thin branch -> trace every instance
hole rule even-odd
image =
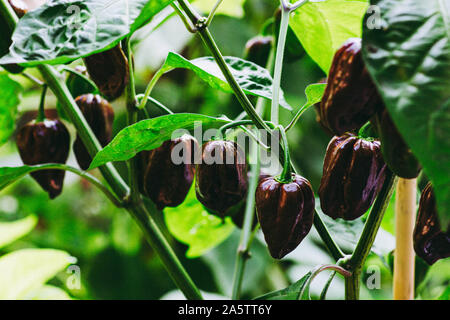
[[[206,26],[209,26],[211,23],[217,10],[222,2],[224,1],[222,0],[217,0],[214,6],[209,14],[206,22]]]

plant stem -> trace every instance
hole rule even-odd
[[[396,180],[395,175],[388,169],[386,169],[386,173],[385,180],[376,200],[370,212],[359,240],[355,249],[349,262],[349,269],[353,272],[352,277],[346,279],[346,300],[355,300],[359,298],[359,278],[366,259],[369,254],[381,224],[383,216],[391,198]]]
[[[280,176],[280,181],[283,183],[290,183],[292,180],[292,175],[290,161],[289,147],[286,134],[284,129],[282,126],[278,126],[277,128],[280,132],[284,147],[284,159],[283,168],[282,172]]]
[[[223,1],[224,0],[217,0],[214,6],[209,14],[207,19],[206,24],[208,26],[210,25],[213,19],[216,12],[220,5]]]
[[[319,235],[327,248],[334,259],[336,261],[343,258],[345,255],[339,247],[334,241],[330,235],[325,225],[321,219],[318,213],[315,210],[314,217],[314,225]]]
[[[273,95],[271,109],[271,121],[277,126],[279,122],[279,99],[283,62],[285,45],[288,27],[290,11],[282,6],[281,11],[281,18],[280,29],[277,44],[276,56],[275,61],[274,77],[273,84]]]
[[[141,101],[138,107],[139,109],[143,109],[145,106],[148,100],[153,89],[157,82],[160,78],[167,70],[165,70],[162,66],[153,76],[146,88],[143,99]]]
[[[47,91],[48,86],[45,84],[44,83],[42,90],[40,101],[37,118],[36,119],[37,122],[41,122],[45,120],[45,99]]]
[[[401,178],[398,182],[396,194],[395,217],[395,227],[396,245],[394,253],[394,259],[393,296],[394,300],[414,300],[414,278],[415,256],[413,245],[413,232],[415,223],[416,205],[416,191],[417,179],[405,179]]]

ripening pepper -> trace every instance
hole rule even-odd
[[[187,134],[175,139],[166,141],[158,148],[151,150],[148,155],[148,164],[145,171],[144,180],[144,190],[147,195],[156,205],[159,210],[169,207],[176,207],[184,201],[191,187],[195,173],[195,168],[193,160],[194,154],[198,148],[198,144],[194,137]]]
[[[270,253],[273,258],[280,259],[295,249],[309,232],[312,226],[314,218],[315,200],[313,191],[309,181],[299,175],[293,174],[293,178],[292,182],[286,183],[282,183],[273,177],[269,177],[262,180],[257,187],[255,198],[258,217],[261,228]]]
[[[94,54],[85,58],[84,59],[84,63],[91,78],[97,86],[102,94],[106,97],[107,100],[112,101],[121,96],[129,80],[129,67],[127,59],[119,44],[117,46],[106,51]]]
[[[35,165],[49,163],[66,163],[69,151],[70,143],[70,136],[68,131],[64,124],[58,120],[50,120],[46,119],[41,122],[32,121],[28,123],[19,130],[16,139],[16,141],[21,159],[27,165]],[[46,169],[29,173],[49,195],[52,200],[62,192],[65,170]]]
[[[273,37],[269,36],[256,36],[248,41],[246,44],[245,49],[244,59],[252,62],[260,66],[265,68],[269,57],[273,41]]]
[[[347,220],[353,220],[361,216],[369,209],[381,188],[385,178],[385,174],[386,166],[382,158],[379,141],[368,141],[357,137],[352,134],[346,134],[342,136],[335,136],[330,142],[327,149],[323,167],[323,174],[319,189],[319,194],[322,211],[333,219],[340,218]]]
[[[417,219],[413,234],[414,249],[417,255],[426,261],[430,265],[434,264],[437,260],[450,257],[450,225],[445,233],[441,228],[438,218],[437,213],[435,196],[432,187],[431,183],[428,183],[422,192],[420,200]]]
[[[402,178],[409,179],[415,178],[420,174],[421,167],[418,161],[398,131],[395,125],[389,115],[386,109],[385,109],[377,114],[376,121],[380,137],[382,154],[385,161],[393,173]]]
[[[229,141],[220,141],[216,140],[205,143],[202,148],[201,163],[196,165],[196,191],[197,199],[210,211],[223,218],[229,209],[243,201],[247,193],[248,184],[247,173],[247,167],[244,153],[236,143]]]
[[[103,147],[107,145],[111,141],[112,135],[112,128],[114,117],[114,111],[109,102],[97,95],[91,94],[87,94],[77,97],[75,100],[89,125],[102,146]],[[77,161],[81,169],[86,170],[89,168],[92,159],[87,150],[80,137],[77,135],[73,148]]]
[[[361,52],[361,40],[358,38],[351,38],[345,42],[343,46],[337,51],[334,57],[327,81],[327,85],[320,106],[320,119],[323,125],[336,135],[341,135],[348,131],[359,130],[383,105],[382,101],[364,63]]]

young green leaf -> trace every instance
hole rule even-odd
[[[133,157],[138,153],[145,150],[150,150],[159,147],[163,142],[172,138],[172,133],[179,129],[183,129],[190,130],[200,126],[204,130],[209,127],[221,125],[231,122],[228,120],[206,116],[198,114],[181,113],[179,114],[171,114],[158,117],[151,119],[143,120],[121,130],[111,142],[102,150],[97,154],[90,165],[90,170],[111,161],[124,161]]]
[[[372,0],[370,4],[378,6],[380,13],[380,28],[373,28],[369,21],[374,18],[368,13],[365,18],[363,37],[363,55],[369,71],[378,87],[391,117],[406,142],[420,162],[427,177],[431,179],[436,196],[440,222],[444,229],[450,225],[450,59],[450,10],[445,1],[437,0],[422,1],[418,0]]]
[[[17,107],[20,101],[19,96],[23,90],[22,86],[18,83],[11,79],[9,77],[6,73],[0,73],[0,124],[1,122],[0,131],[0,145],[4,144],[10,138],[14,131],[17,112]]]
[[[268,99],[272,99],[272,78],[267,70],[254,63],[235,57],[224,57],[225,60],[238,83],[246,94],[254,95]],[[194,71],[201,79],[209,84],[213,88],[231,93],[233,92],[220,69],[212,57],[203,57],[192,60],[188,60],[176,53],[170,52],[166,59],[163,69],[169,71],[175,68],[184,68]],[[280,105],[289,110],[292,110],[291,106],[284,99],[283,93],[281,93],[280,100]]]
[[[192,186],[186,199],[183,204],[175,208],[165,208],[164,213],[165,221],[170,232],[176,239],[188,245],[189,248],[185,255],[189,258],[193,258],[198,257],[215,247],[225,240],[230,235],[234,228],[234,226],[230,219],[223,220],[208,213],[196,198],[194,185]]]
[[[174,0],[68,0],[66,1],[48,1],[41,7],[28,13],[20,19],[13,35],[13,45],[10,49],[9,54],[0,59],[0,64],[20,63],[24,66],[33,66],[44,63],[51,64],[63,64],[91,54],[101,52],[114,47],[123,39],[148,22],[156,14],[170,4]]]
[[[66,252],[60,250],[48,249],[22,249],[5,255],[0,258],[0,290],[0,299],[16,300],[17,299],[25,299],[28,294],[41,287],[49,280],[71,263],[71,256]]]
[[[309,2],[293,12],[290,21],[290,25],[294,32],[297,36],[308,54],[321,68],[327,74],[328,74],[335,52],[348,38],[357,37],[361,37],[362,27],[362,20],[367,7],[367,3],[360,1],[336,0],[328,0],[319,2]]]
[[[25,218],[19,220],[7,222],[0,222],[0,248],[5,246],[24,236],[30,232],[34,228],[38,221],[37,217],[33,215],[30,215]]]

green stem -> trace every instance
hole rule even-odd
[[[330,235],[325,225],[321,219],[318,213],[315,210],[314,219],[314,225],[319,235],[327,248],[334,259],[336,261],[343,258],[345,255],[339,247],[334,241]]]
[[[154,75],[147,86],[145,91],[144,96],[141,101],[138,107],[139,109],[143,109],[145,106],[148,100],[153,89],[157,82],[160,78],[167,70],[163,67],[161,67]]]
[[[148,101],[149,101],[157,107],[162,111],[168,114],[174,114],[174,112],[172,111],[166,106],[154,98],[152,97],[148,97]],[[144,94],[138,94],[136,97],[138,100],[143,98]],[[148,113],[148,111],[145,106],[142,110],[145,110],[146,113]]]
[[[222,2],[224,1],[222,0],[217,0],[214,6],[209,14],[207,18],[206,24],[208,27],[211,23],[217,10]]]
[[[281,19],[279,35],[277,43],[277,49],[276,53],[274,74],[273,87],[273,95],[271,109],[271,121],[277,126],[279,122],[279,100],[282,70],[285,46],[288,27],[289,21],[289,17],[290,11],[282,6],[281,11]]]
[[[284,159],[283,168],[282,172],[280,176],[280,182],[285,183],[290,183],[292,180],[292,175],[290,162],[290,158],[289,147],[287,138],[286,133],[283,127],[278,125],[277,129],[280,132],[283,143],[284,149],[283,148],[284,154]]]
[[[47,91],[48,86],[45,84],[44,83],[42,90],[40,101],[37,118],[36,119],[37,122],[41,122],[45,120],[45,99]]]
[[[359,278],[366,259],[369,254],[381,224],[385,211],[388,206],[395,186],[396,178],[394,174],[388,169],[386,169],[386,175],[384,183],[370,212],[359,240],[349,262],[349,268],[353,273],[352,277],[346,281],[346,299],[350,300],[359,298]]]

